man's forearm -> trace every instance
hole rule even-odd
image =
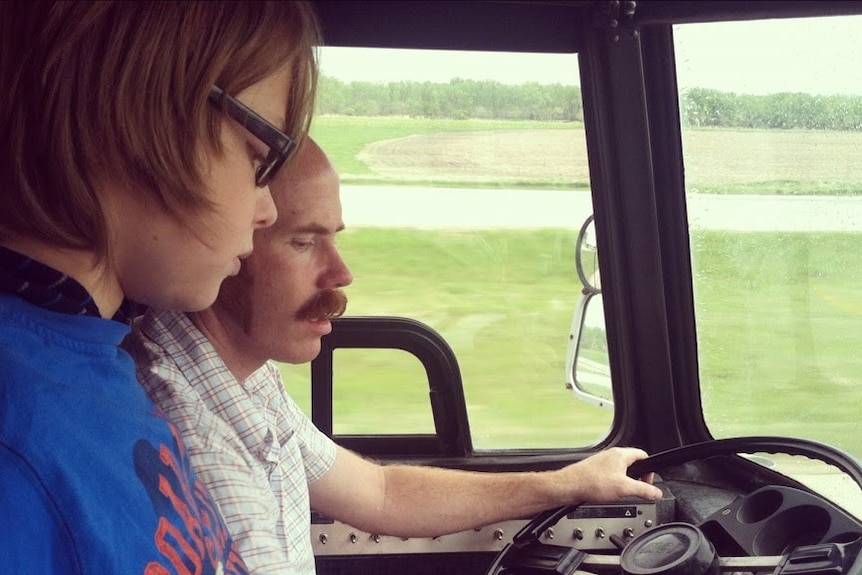
[[[540,510],[562,504],[566,491],[553,474],[548,472],[526,473],[495,473],[473,472],[426,467],[397,465],[385,467],[385,493],[380,516],[381,524],[374,526],[378,532],[405,537],[436,536],[478,527],[501,520],[517,518],[529,518]]]

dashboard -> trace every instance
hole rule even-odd
[[[362,531],[320,515],[312,516],[311,533],[315,556],[348,558],[375,555],[477,554],[494,557],[488,575],[518,575],[588,573],[621,573],[625,575],[715,575],[720,572],[769,573],[776,575],[850,575],[862,570],[862,520],[822,496],[736,453],[781,449],[790,453],[825,460],[843,470],[856,482],[862,474],[856,460],[832,448],[807,441],[782,438],[740,438],[695,444],[663,452],[636,464],[631,475],[654,472],[654,482],[665,494],[659,501],[625,500],[603,505],[576,505],[550,510],[533,518],[500,522],[471,530],[430,538],[399,538]],[[748,488],[726,478],[729,469],[740,464],[751,482]]]

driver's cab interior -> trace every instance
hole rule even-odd
[[[702,575],[721,572],[862,575],[862,484],[858,342],[862,341],[862,205],[862,2],[587,1],[488,1],[315,1],[325,43],[320,52],[322,77],[312,133],[341,173],[346,232],[339,245],[355,274],[348,316],[338,320],[311,368],[282,367],[289,390],[335,441],[368,457],[486,471],[551,469],[612,445],[636,445],[655,455],[632,469],[634,475],[653,473],[664,499],[577,506],[432,539],[401,539],[366,533],[313,513],[311,532],[319,573],[440,573]]]

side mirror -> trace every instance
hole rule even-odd
[[[577,237],[575,252],[575,266],[581,285],[580,294],[571,324],[567,349],[565,385],[579,399],[589,404],[610,409],[614,408],[610,371],[598,262],[598,253],[595,237],[594,219],[591,214],[583,224]]]

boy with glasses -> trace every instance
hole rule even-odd
[[[128,301],[170,309],[199,310],[212,304],[222,280],[239,272],[242,260],[252,252],[252,231],[270,226],[277,216],[267,185],[307,127],[316,80],[317,25],[307,4],[299,2],[10,2],[0,4],[0,83],[5,91],[0,113],[0,364],[0,514],[6,525],[0,532],[4,571],[15,573],[247,573],[215,503],[192,469],[179,434],[139,387],[131,358],[117,346],[128,332]]]

